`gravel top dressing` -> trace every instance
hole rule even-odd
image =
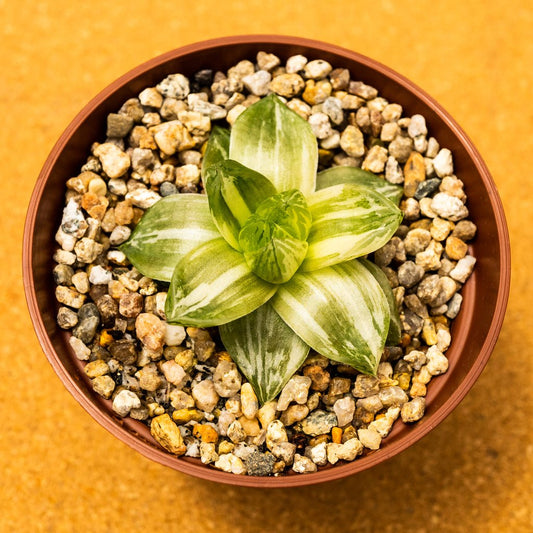
[[[379,96],[377,89],[351,77],[348,70],[323,60],[295,55],[284,64],[274,55],[260,51],[255,59],[241,61],[226,72],[200,70],[190,80],[178,72],[147,88],[107,117],[107,139],[94,143],[80,174],[67,180],[64,214],[55,238],[60,247],[54,252],[58,326],[71,332],[70,344],[98,394],[111,401],[116,414],[145,422],[158,443],[170,453],[200,458],[203,463],[234,474],[264,476],[314,472],[320,466],[351,460],[380,447],[396,420],[414,424],[424,416],[426,391],[432,378],[448,371],[447,350],[451,343],[450,324],[462,306],[461,288],[473,270],[476,259],[468,253],[468,242],[475,238],[476,225],[469,220],[462,180],[454,175],[453,154],[431,135],[431,127],[422,115],[403,116],[402,106]],[[192,318],[187,328],[168,315],[172,269],[157,279],[147,274],[158,261],[138,263],[132,251],[136,228],[153,205],[172,205],[173,199],[190,194],[190,207],[181,210],[183,220],[203,207],[205,160],[214,158],[216,140],[224,143],[241,115],[260,101],[291,110],[304,119],[318,144],[318,171],[316,193],[292,184],[291,193],[274,195],[274,208],[262,202],[253,216],[268,212],[257,224],[271,218],[281,204],[293,217],[291,255],[303,249],[290,274],[284,271],[290,261],[261,264],[247,237],[257,235],[256,226],[241,224],[233,235],[212,212],[217,229],[208,215],[201,228],[207,240],[222,236],[229,242],[238,235],[245,259],[265,287],[281,286],[299,269],[323,273],[313,247],[313,225],[296,235],[295,225],[311,225],[304,194],[316,221],[315,195],[326,194],[325,209],[336,203],[324,191],[355,179],[377,188],[391,214],[398,203],[404,217],[372,252],[333,267],[344,273],[352,265],[380,283],[392,309],[388,341],[373,364],[339,359],[331,360],[307,345],[321,346],[322,338],[299,338],[283,323],[301,359],[290,373],[277,377],[276,388],[246,367],[247,354],[225,347],[220,338],[231,339],[233,322],[216,327],[200,327]],[[294,327],[283,311],[283,295],[278,291],[273,306],[289,326]],[[209,258],[209,269],[223,263],[216,244]],[[255,317],[268,323],[273,317],[262,306]],[[163,222],[154,239],[164,239]],[[191,263],[200,275],[203,269]]]

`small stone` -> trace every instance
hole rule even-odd
[[[301,474],[304,473],[311,473],[317,471],[317,466],[312,460],[305,456],[299,454],[295,454],[292,469],[293,471]]]
[[[94,240],[87,238],[83,238],[77,242],[74,250],[77,258],[79,262],[86,263],[91,263],[95,261],[98,256],[103,250],[103,245],[94,241]]]
[[[128,292],[121,295],[119,302],[119,311],[121,315],[130,318],[134,318],[138,316],[141,312],[143,308],[143,299],[141,295],[137,293],[132,293]]]
[[[420,370],[426,362],[426,356],[424,352],[416,350],[413,350],[404,356],[404,360],[410,363],[414,370]]]
[[[306,57],[302,55],[295,55],[288,58],[286,64],[286,69],[287,73],[296,73],[303,70],[308,61]]]
[[[399,184],[403,183],[404,179],[403,173],[399,163],[393,156],[389,156],[386,163],[385,168],[385,179],[389,182],[393,184]]]
[[[201,442],[200,445],[200,456],[202,464],[209,464],[217,462],[219,460],[219,456],[216,452],[216,447],[215,443]]]
[[[413,142],[411,138],[401,136],[397,136],[394,140],[390,142],[388,148],[390,156],[394,157],[399,163],[405,163],[408,159],[413,149]]]
[[[286,426],[290,426],[297,422],[303,420],[309,413],[309,409],[307,405],[293,404],[288,407],[282,414],[280,418],[281,422]]]
[[[238,475],[242,475],[246,474],[246,469],[245,465],[241,459],[232,453],[223,454],[215,461],[214,466],[219,469],[224,471]]]
[[[351,381],[349,378],[339,377],[335,377],[331,380],[328,391],[328,396],[333,397],[339,396],[348,393],[350,389],[351,385]]]
[[[115,382],[110,375],[102,375],[92,379],[92,385],[95,392],[101,396],[106,399],[110,398],[115,388]]]
[[[233,396],[238,393],[241,387],[241,376],[236,366],[232,361],[220,360],[215,370],[213,377],[214,388],[220,397],[228,398]]]
[[[113,410],[122,417],[126,417],[129,413],[131,409],[141,407],[141,402],[138,396],[134,392],[127,390],[121,390],[115,397],[113,401],[112,406]]]
[[[93,339],[95,335],[100,322],[99,317],[92,316],[85,318],[79,320],[79,322],[72,332],[74,336],[75,336],[82,340],[85,344],[89,344]]]
[[[163,182],[160,187],[160,195],[163,197],[169,196],[177,193],[178,192],[177,188],[173,183],[167,182]]]
[[[421,199],[432,195],[439,187],[441,180],[437,178],[431,178],[431,179],[419,182],[417,186],[414,196],[417,200],[421,200]]]
[[[237,420],[233,421],[227,429],[227,436],[232,442],[236,444],[242,442],[246,439],[246,433],[241,423]]]
[[[168,156],[175,154],[177,152],[192,148],[195,144],[188,130],[179,120],[176,120],[163,123],[153,128],[155,142],[161,151]]]
[[[205,380],[195,384],[192,388],[192,395],[198,408],[207,412],[212,412],[218,403],[219,397],[216,391],[212,380]]]
[[[401,409],[401,418],[404,423],[410,423],[415,422],[419,420],[423,417],[425,410],[425,398],[421,397],[417,397],[412,400],[404,404]]]
[[[392,428],[393,424],[400,414],[400,407],[390,407],[386,412],[384,416],[377,418],[369,424],[368,429],[376,431],[384,439],[390,432]]]
[[[107,127],[106,136],[114,138],[120,138],[124,137],[129,134],[133,126],[134,122],[133,118],[124,114],[120,114],[112,113],[107,116]]]
[[[341,102],[338,98],[332,97],[328,97],[323,101],[322,108],[323,112],[327,114],[333,124],[340,125],[344,119],[344,115]]]
[[[303,368],[303,374],[311,379],[311,389],[317,391],[325,391],[328,387],[331,380],[330,373],[325,370],[319,365],[309,365]]]
[[[446,241],[445,251],[449,258],[454,260],[458,260],[462,259],[466,255],[468,248],[467,244],[459,238],[450,235]]]
[[[198,438],[203,442],[212,443],[217,443],[219,436],[217,432],[212,425],[208,424],[196,424],[193,429],[193,435]]]
[[[428,133],[425,118],[419,114],[414,114],[411,118],[407,131],[409,136],[413,139],[421,135],[425,135]]]
[[[438,153],[433,160],[433,166],[436,173],[438,177],[444,177],[453,174],[453,164],[452,155],[449,149],[443,148]]]
[[[407,288],[413,287],[415,285],[421,280],[424,274],[424,269],[420,266],[411,261],[405,261],[398,269],[398,280],[401,285]]]
[[[408,399],[407,395],[400,387],[396,386],[392,386],[390,387],[385,387],[379,391],[378,395],[384,407],[397,407],[403,405]]]
[[[470,241],[475,237],[477,229],[476,225],[472,222],[468,220],[460,220],[455,226],[451,235],[460,239],[463,241]]]
[[[346,154],[352,157],[359,157],[363,156],[365,152],[364,139],[363,134],[360,129],[352,125],[348,125],[342,133],[341,135],[340,144],[341,148],[346,152]]]
[[[123,104],[119,111],[120,114],[126,115],[132,118],[134,122],[139,123],[144,115],[144,111],[141,104],[137,98],[130,98]]]
[[[271,447],[271,451],[273,455],[277,458],[281,459],[288,465],[293,463],[294,458],[296,450],[296,445],[292,443],[284,441],[275,444]]]
[[[157,90],[166,97],[175,98],[181,100],[187,97],[190,90],[188,78],[183,75],[178,73],[179,74],[171,74],[161,81],[157,86]],[[148,103],[143,105],[149,105]],[[160,107],[159,105],[154,107]]]
[[[85,366],[84,371],[89,378],[93,378],[105,375],[109,373],[109,365],[104,361],[99,359],[90,362]]]
[[[204,418],[204,413],[196,409],[194,409],[189,407],[185,408],[186,407],[177,409],[172,413],[172,417],[174,421],[178,424],[186,424],[192,421],[201,422]]]
[[[461,294],[457,293],[451,298],[448,304],[448,308],[445,314],[448,318],[453,319],[457,316],[460,310],[462,302],[462,298]]]
[[[370,413],[374,414],[379,411],[383,408],[383,404],[381,400],[377,394],[372,395],[367,397],[358,399],[356,403],[356,407]]]
[[[258,67],[263,70],[270,71],[280,65],[280,58],[275,55],[271,53],[267,53],[263,51],[259,51],[256,57]]]
[[[150,350],[157,351],[162,349],[166,332],[166,324],[152,313],[141,313],[136,317],[135,325],[137,338]],[[123,297],[121,297],[121,307],[122,305],[122,301]]]
[[[432,220],[430,231],[432,238],[439,242],[445,240],[455,225],[451,222],[437,217]]]
[[[366,429],[362,428],[357,431],[359,442],[365,447],[372,450],[376,450],[380,448],[382,438],[377,431],[370,429]]]
[[[349,397],[338,399],[333,406],[333,410],[337,418],[337,423],[339,427],[344,427],[352,422],[355,410],[355,403],[354,399]]]
[[[64,233],[80,239],[84,234],[87,228],[87,223],[83,214],[76,200],[70,199],[64,209],[61,224],[61,229]]]
[[[89,282],[94,285],[107,285],[112,279],[112,272],[104,268],[99,265],[95,265],[90,271],[88,279]]]
[[[423,156],[420,153],[413,151],[410,155],[404,167],[404,194],[408,197],[414,197],[417,191],[418,185],[425,181],[425,165]]]
[[[457,281],[464,284],[472,272],[475,264],[476,260],[473,256],[467,255],[458,261],[456,266],[449,273],[450,277]]]
[[[69,329],[75,326],[78,322],[78,318],[77,314],[70,309],[66,307],[60,307],[57,314],[57,322],[59,326],[63,329]]]
[[[305,455],[318,466],[322,466],[326,465],[328,460],[327,457],[327,442],[322,442],[314,446],[308,446],[305,451]]]
[[[147,209],[152,206],[161,199],[161,196],[153,190],[140,188],[130,192],[126,194],[126,200],[130,200],[133,205],[142,209]]]
[[[376,98],[378,94],[377,89],[360,81],[351,81],[349,85],[349,92],[366,100],[370,100]]]
[[[433,198],[431,202],[431,209],[439,216],[455,222],[468,216],[468,210],[461,200],[446,193],[438,192]]]
[[[299,94],[305,88],[305,83],[301,76],[295,73],[288,73],[286,74],[282,74],[273,78],[269,85],[270,90],[275,93],[286,98],[291,98]]]
[[[103,170],[109,178],[118,178],[124,175],[130,166],[130,156],[113,143],[104,143],[97,146],[94,151],[94,155],[98,157],[102,165]]]
[[[266,444],[268,449],[272,450],[273,446],[284,442],[288,442],[287,434],[285,428],[283,424],[280,420],[274,420],[268,425],[266,435]]]
[[[332,70],[329,77],[332,85],[333,89],[337,91],[339,90],[343,91],[348,89],[350,80],[350,73],[348,69],[342,68],[337,68]]]
[[[78,309],[82,306],[85,300],[86,296],[73,289],[60,285],[56,287],[55,292],[56,299],[61,303],[70,307]]]
[[[365,170],[378,174],[384,171],[385,165],[387,161],[388,157],[388,153],[386,149],[378,145],[374,145],[368,152],[363,162],[362,167]]]
[[[302,95],[303,100],[312,106],[316,105],[321,104],[331,95],[332,89],[331,85],[328,80],[321,80],[316,82],[312,80],[308,80],[306,83],[306,87]]]
[[[363,375],[365,374],[359,374],[356,378],[352,392],[352,395],[357,398],[364,398],[379,393],[379,379],[373,376]]]
[[[309,62],[305,65],[304,70],[304,76],[308,78],[314,79],[318,79],[325,78],[332,70],[331,64],[326,61],[321,59],[317,59]]]
[[[264,429],[266,429],[271,422],[275,420],[276,416],[276,409],[277,401],[269,401],[264,404],[258,411],[256,416]]]
[[[122,363],[130,365],[135,363],[137,359],[137,354],[134,342],[127,339],[121,339],[110,344],[109,349],[110,352],[113,357]]]
[[[429,373],[433,376],[439,375],[445,373],[448,369],[449,364],[448,360],[444,354],[435,346],[431,346],[428,350],[426,354],[427,362],[427,369]]]
[[[305,434],[313,436],[329,433],[333,427],[338,425],[336,414],[320,410],[316,410],[302,421],[302,430]]]
[[[283,389],[279,397],[277,405],[277,411],[285,411],[291,402],[302,404],[306,403],[311,382],[310,378],[306,376],[301,376],[295,375],[288,382]]]
[[[357,437],[352,437],[341,444],[335,443],[327,443],[327,458],[329,463],[336,464],[339,460],[352,461],[363,452],[363,446]]]
[[[314,113],[309,117],[308,122],[314,135],[319,139],[324,139],[332,135],[333,131],[330,124],[329,117],[324,113]]]
[[[269,89],[269,84],[272,78],[270,73],[265,70],[258,70],[258,71],[243,77],[242,81],[247,90],[253,94],[259,96],[263,96],[267,94]]]
[[[69,344],[73,350],[76,357],[80,360],[88,360],[92,351],[87,347],[83,341],[78,338],[72,335],[69,339]]]
[[[269,476],[272,472],[276,460],[273,455],[254,451],[245,459],[244,463],[246,467],[246,470],[249,476]]]
[[[420,228],[416,228],[409,231],[406,236],[404,240],[404,244],[406,253],[413,256],[423,251],[427,248],[431,241],[431,235],[429,231]]]
[[[259,406],[257,397],[250,383],[244,383],[241,388],[241,408],[244,416],[249,419],[254,419],[258,411]]]
[[[437,241],[432,240],[428,246],[425,250],[420,252],[416,254],[415,260],[416,264],[422,267],[426,271],[436,270],[440,268],[441,264],[441,255],[443,250],[443,246]]]
[[[171,361],[166,361],[161,365],[161,369],[167,381],[175,386],[179,389],[183,388],[188,379],[188,375],[181,366],[177,364],[174,360],[169,360]]]

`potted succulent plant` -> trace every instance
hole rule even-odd
[[[185,472],[225,482],[259,486],[279,486],[323,481],[364,469],[403,449],[426,433],[460,401],[487,360],[500,327],[508,290],[508,241],[502,213],[492,181],[477,152],[452,119],[424,93],[397,74],[362,56],[328,45],[293,38],[252,36],[224,39],[187,47],[157,59],[117,81],[80,114],[52,152],[35,190],[26,227],[24,270],[30,310],[44,350],[69,389],[97,420],[145,455]],[[167,167],[184,163],[174,148],[168,152],[165,135],[177,124],[198,151],[186,156],[199,167],[200,187],[179,194],[171,180],[128,169],[133,159],[152,151],[152,160]],[[270,90],[246,99],[222,72],[244,67],[252,81],[272,79]],[[449,155],[476,203],[469,205],[472,220],[484,224],[472,247],[463,242],[474,234],[466,222],[452,235],[457,222],[467,217],[464,192],[453,174]],[[228,123],[214,121],[208,135],[185,129],[186,120],[223,107],[227,101]],[[70,180],[67,196],[68,216],[84,223],[74,229],[62,220],[56,233],[65,182],[79,170],[82,145],[93,150],[80,176]],[[465,302],[451,329],[453,343],[449,350],[449,317],[458,315],[457,297],[453,311],[448,303],[474,264],[465,254],[481,266],[462,292]],[[330,163],[335,150],[347,150],[345,139],[361,133],[363,170],[353,156]],[[396,141],[392,159],[410,142],[411,152],[384,177],[375,164]],[[65,244],[54,256],[62,268],[54,272],[58,289],[49,290],[50,262],[42,250],[51,248],[54,235]],[[313,125],[303,103],[291,101],[275,83],[279,76],[298,82],[296,97],[304,92]],[[483,256],[484,245],[497,234],[499,264],[488,268]],[[129,131],[98,146],[97,131],[108,113],[108,132]],[[306,55],[317,70],[334,65],[336,80],[305,70]],[[317,122],[324,118],[343,131],[317,136]],[[113,219],[117,203],[133,214],[123,226]],[[427,143],[424,116],[433,135],[452,151]],[[425,383],[451,365],[437,387],[425,389]],[[278,69],[279,59],[298,66],[293,75]],[[316,472],[307,476],[255,477],[290,472]],[[195,349],[209,344],[205,361],[196,361]],[[133,145],[124,149],[132,124],[138,124]],[[221,105],[207,102],[206,96],[215,92],[216,83]],[[213,342],[205,328],[217,327],[221,340]],[[233,380],[229,394],[212,384]],[[120,159],[120,172],[108,165],[111,155]],[[481,298],[476,285],[495,287]],[[205,83],[207,68],[222,71]],[[407,275],[413,268],[422,275],[415,283]],[[448,261],[439,274],[435,257]],[[316,93],[325,89],[328,95],[315,104]],[[424,413],[426,423],[408,426]],[[424,216],[412,214],[419,203]],[[469,328],[475,313],[477,328]]]

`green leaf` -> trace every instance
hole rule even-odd
[[[316,185],[316,190],[324,189],[334,185],[345,184],[350,184],[364,186],[377,191],[385,196],[398,206],[403,194],[403,187],[389,183],[384,179],[370,172],[357,167],[337,166],[325,170],[318,173]]]
[[[287,283],[279,288],[271,303],[275,310],[292,330],[313,349],[332,360],[347,364],[364,373],[375,375],[379,361],[383,352],[389,326],[389,307],[384,294],[378,283],[369,271],[356,261],[352,261],[306,273],[298,273]]]
[[[202,179],[205,179],[205,174],[208,168],[212,165],[220,162],[226,159],[228,159],[229,155],[230,131],[228,129],[217,126],[213,126],[206,147],[203,157],[201,172]]]
[[[298,370],[305,360],[309,351],[309,346],[302,341],[285,323],[267,302],[255,311],[235,321],[220,326],[219,331],[225,347],[240,369],[252,385],[257,396],[262,404],[275,398],[293,374]]]
[[[360,258],[358,260],[375,278],[383,291],[389,305],[390,319],[390,324],[388,334],[386,341],[388,345],[396,346],[400,342],[402,333],[400,317],[393,292],[391,286],[387,277],[383,270],[372,262],[366,259]]]
[[[276,194],[276,190],[270,181],[259,173],[244,166],[234,160],[224,160],[209,167],[205,174],[204,183],[209,203],[209,207],[215,224],[226,241],[236,250],[240,250],[238,239],[239,232],[242,226],[264,199]]]
[[[259,205],[256,211],[247,221],[242,228],[239,235],[239,245],[251,270],[266,281],[277,284],[286,282],[293,276],[306,256],[308,245],[306,241],[311,225],[311,215],[308,209],[305,199],[300,191],[293,189],[268,198]]]
[[[250,271],[242,255],[229,247],[224,239],[220,238],[200,245],[184,257],[176,266],[168,292],[165,307],[166,318],[169,323],[176,323],[189,326],[207,327],[220,325],[237,319],[255,310],[269,299],[276,292],[276,287],[263,281]]]
[[[381,194],[370,189],[349,184],[331,186],[314,193],[307,198],[313,221],[308,239],[309,248],[301,269],[305,271],[312,271],[362,256],[381,247],[392,237],[403,217],[401,210]]]
[[[177,194],[163,198],[147,210],[135,228],[129,240],[119,247],[125,253],[131,263],[143,274],[151,278],[169,282],[178,261],[198,245],[220,237],[211,217],[206,196],[198,194]]]
[[[318,157],[317,141],[308,123],[284,104],[277,96],[271,94],[251,106],[238,117],[233,126],[231,133],[229,157],[259,172],[268,178],[280,192],[291,189],[298,189],[305,195],[314,192]]]

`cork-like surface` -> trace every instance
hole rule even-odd
[[[532,157],[533,89],[533,9],[521,0],[462,1],[374,2],[331,0],[326,2],[244,1],[153,2],[40,0],[0,1],[0,186],[1,190],[0,243],[1,270],[0,367],[0,532],[139,532],[143,531],[218,532],[358,531],[463,532],[528,532],[533,530],[533,427],[530,414],[533,407],[533,329],[530,324],[533,287],[531,282],[533,203]],[[270,491],[231,488],[194,479],[151,462],[108,434],[75,402],[47,363],[34,334],[24,300],[21,272],[21,244],[25,212],[37,175],[52,146],[72,118],[91,97],[124,72],[155,55],[191,42],[219,36],[248,33],[283,33],[329,41],[377,59],[407,76],[437,99],[461,124],[483,155],[499,189],[508,218],[513,256],[513,276],[509,306],[500,339],[489,363],[478,382],[454,413],[427,437],[393,460],[351,478],[311,488]]]

